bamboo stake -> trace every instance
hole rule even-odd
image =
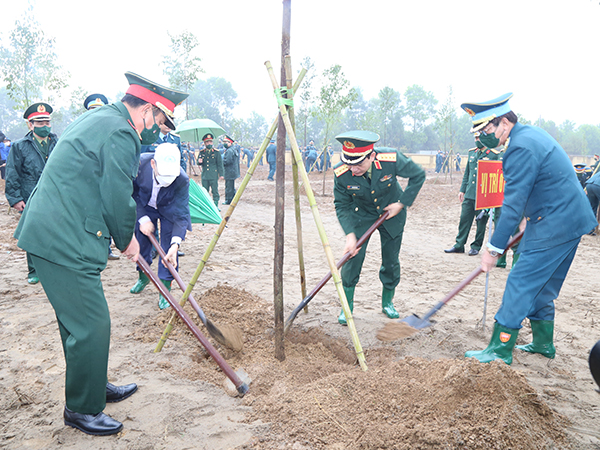
[[[240,198],[249,182],[265,152],[266,148],[274,134],[278,123],[279,115],[273,122],[256,155],[253,161],[237,191],[217,230],[214,235],[198,266],[179,302],[182,307],[185,304],[206,264],[219,239],[225,228]],[[173,313],[154,351],[155,352],[160,352],[165,344],[177,318],[177,314]],[[303,68],[297,78],[293,88],[295,92],[301,84],[306,73],[306,69]]]
[[[337,292],[341,302],[346,318],[347,324],[355,349],[359,363],[362,369],[366,371],[367,369],[364,353],[358,337],[353,319],[342,285],[342,281],[338,271],[334,257],[318,210],[313,192],[306,172],[303,167],[300,172],[313,215],[327,258]],[[293,153],[298,164],[302,161],[300,151],[290,121],[285,105],[279,104],[280,114],[286,127]],[[275,77],[271,63],[267,60],[265,64],[272,82],[273,89],[278,89],[277,81]]]
[[[302,227],[299,188],[298,167],[296,160],[292,156],[293,193],[294,197],[297,241],[297,246],[300,278],[301,290],[302,299],[306,297],[306,287],[305,268],[303,250]],[[286,82],[286,87],[291,90],[292,87],[292,74],[291,57],[287,54],[285,58]],[[295,133],[294,110],[292,106],[287,110]],[[308,306],[306,306],[303,311],[308,314]],[[289,98],[293,98],[293,91],[289,94]]]

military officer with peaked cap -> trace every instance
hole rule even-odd
[[[53,109],[49,104],[41,102],[29,106],[23,116],[30,131],[21,139],[12,144],[12,148],[8,156],[6,164],[6,177],[5,194],[10,206],[21,212],[28,202],[29,198],[45,167],[49,157],[58,141],[57,135],[51,132],[51,116]],[[28,283],[35,284],[39,281],[31,256],[27,253],[28,274],[27,279]]]
[[[165,123],[173,129],[173,109],[186,98],[187,94],[161,86],[128,71],[126,77],[130,85],[122,100],[82,115],[67,128],[55,149],[28,203],[15,233],[20,247],[31,253],[39,278],[57,317],[66,363],[66,370],[64,423],[93,435],[115,434],[122,429],[122,424],[103,413],[106,403],[121,401],[136,392],[137,385],[115,386],[107,382],[107,368],[110,338],[110,317],[101,282],[101,273],[107,265],[107,244],[109,236],[113,237],[116,246],[130,259],[137,262],[139,245],[133,234],[136,220],[136,207],[132,196],[133,180],[138,171],[141,144],[151,144],[156,140],[160,124]]]
[[[219,203],[218,179],[223,177],[224,170],[222,156],[219,150],[213,147],[213,143],[214,137],[212,133],[206,133],[202,139],[206,148],[200,150],[197,163],[202,165],[202,185],[208,191],[206,192],[212,191],[213,200],[218,209]]]
[[[463,177],[462,183],[459,190],[459,200],[461,203],[461,212],[458,233],[454,246],[449,249],[443,250],[447,253],[464,253],[464,248],[474,219],[476,215],[475,203],[476,195],[478,161],[483,160],[502,160],[502,150],[486,148],[479,140],[476,135],[476,147],[469,150],[468,155],[468,160]],[[470,245],[469,255],[474,256],[478,254],[483,244],[488,217],[487,215],[476,221],[476,232],[475,239]]]
[[[359,280],[368,242],[360,248],[355,247],[358,240],[384,211],[389,211],[390,216],[378,230],[381,242],[382,264],[379,271],[379,277],[383,285],[382,294],[382,311],[390,318],[399,318],[393,304],[395,289],[400,280],[399,254],[406,217],[406,208],[412,205],[426,178],[424,170],[401,152],[374,148],[374,144],[380,139],[378,134],[367,131],[352,131],[335,136],[342,145],[341,162],[334,169],[335,176],[334,189],[334,203],[338,219],[346,235],[346,243],[344,252],[350,252],[353,256],[342,268],[341,273],[343,286],[351,311],[353,311],[355,287]],[[397,180],[397,176],[409,179],[407,187],[403,190]],[[339,323],[346,324],[346,318],[343,310],[337,319]]]
[[[487,102],[479,103],[467,103],[460,105],[472,118],[474,132],[480,132],[480,140],[488,149],[506,145],[503,161],[503,172],[506,183],[501,217],[482,257],[482,269],[487,272],[496,264],[497,259],[505,250],[509,239],[523,217],[522,225],[526,227],[519,249],[520,259],[508,276],[501,306],[495,316],[496,321],[489,345],[482,351],[468,351],[465,355],[486,363],[498,358],[511,365],[513,349],[524,318],[529,318],[534,342],[516,348],[550,358],[556,355],[553,341],[555,309],[554,302],[558,296],[575,254],[582,235],[589,233],[597,224],[566,153],[548,133],[537,127],[521,124],[507,102],[513,95],[509,93]]]
[[[108,99],[104,95],[100,94],[90,94],[84,101],[84,107],[86,110],[90,110],[101,107],[108,104]]]

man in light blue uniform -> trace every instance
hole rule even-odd
[[[479,140],[490,149],[504,144],[506,148],[503,160],[503,170],[506,183],[502,213],[495,231],[482,256],[482,269],[487,272],[496,265],[497,258],[504,253],[510,237],[523,217],[522,226],[526,226],[519,250],[520,258],[508,277],[501,305],[495,317],[496,321],[490,343],[484,351],[467,351],[465,357],[476,357],[481,363],[499,359],[512,364],[512,354],[523,319],[529,318],[534,342],[516,348],[533,353],[539,353],[548,358],[555,358],[555,348],[553,342],[555,309],[554,305],[574,257],[582,235],[589,233],[597,224],[586,197],[578,181],[567,154],[549,134],[537,127],[518,124],[516,114],[509,108],[508,101],[513,95],[509,93],[488,102],[461,104],[462,108],[471,115],[473,124],[472,132],[480,132]]]

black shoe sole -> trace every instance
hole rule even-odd
[[[108,399],[107,398],[106,403],[116,403],[124,400],[132,396],[138,389],[137,385],[136,388],[128,394],[125,396],[121,397],[117,399],[114,399],[110,400]]]
[[[118,429],[106,431],[104,432],[93,432],[82,428],[74,423],[68,422],[66,420],[64,421],[65,425],[70,426],[79,430],[89,435],[102,436],[106,436],[116,434],[120,432],[123,428],[123,427],[122,423],[121,425]]]

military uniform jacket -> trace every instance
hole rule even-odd
[[[476,200],[477,174],[478,160],[502,160],[503,155],[501,150],[484,148],[480,150],[476,147],[469,150],[468,155],[468,161],[464,173],[460,191],[465,194],[465,199]]]
[[[275,164],[276,162],[276,146],[274,143],[270,143],[267,147],[266,149],[266,153],[267,163],[271,164]]]
[[[173,183],[167,187],[160,188],[156,200],[156,209],[148,205],[152,195],[154,174],[150,163],[154,154],[141,154],[138,175],[133,184],[133,197],[137,206],[137,219],[149,214],[154,209],[157,211],[161,219],[167,220],[173,224],[172,236],[176,236],[185,240],[186,230],[192,230],[189,206],[189,178],[182,168],[180,168],[180,173]]]
[[[334,169],[335,176],[334,189],[334,203],[338,219],[346,235],[354,232],[358,237],[384,212],[384,208],[394,202],[401,202],[406,208],[412,205],[426,178],[424,170],[409,158],[399,152],[380,152],[376,149],[377,155],[371,169],[371,180],[369,181],[363,176],[353,176],[349,167],[345,164],[338,164]],[[404,215],[399,214],[384,222],[383,226],[394,239],[403,231]],[[403,190],[397,180],[397,176],[409,179],[407,187]]]
[[[501,216],[490,242],[492,246],[501,249],[505,248],[509,238],[524,215],[527,221],[527,226],[520,245],[520,251],[548,248],[574,240],[591,231],[597,224],[584,192],[578,181],[568,156],[558,143],[545,131],[536,127],[516,123],[511,131],[503,159],[503,171],[506,182],[504,199]]]
[[[224,170],[222,157],[220,151],[214,148],[210,150],[204,149],[199,152],[199,156],[202,160],[202,180],[218,180],[219,176],[223,176]]]
[[[33,254],[58,264],[77,269],[103,270],[107,262],[109,239],[111,235],[117,247],[123,251],[132,239],[136,217],[135,202],[131,196],[133,191],[133,178],[137,175],[140,155],[140,138],[133,125],[128,111],[123,103],[117,102],[94,110],[81,116],[67,128],[54,150],[38,183],[27,204],[15,233],[19,247]]]
[[[224,151],[223,158],[224,178],[229,180],[238,178],[240,174],[239,169],[239,155],[238,151],[234,145],[232,145]]]
[[[39,179],[44,169],[49,156],[52,152],[58,140],[56,134],[51,133],[48,137],[48,157],[44,156],[41,152],[31,130],[21,139],[12,144],[12,148],[8,156],[6,167],[6,176],[5,195],[10,205],[12,206],[20,201],[28,202],[29,198]]]
[[[153,144],[149,145],[142,145],[141,149],[141,153],[154,153],[157,146],[163,143],[171,143],[176,144],[180,152],[180,165],[185,171],[187,167],[185,159],[181,147],[181,141],[179,136],[174,135],[168,132],[164,137],[159,137]]]

